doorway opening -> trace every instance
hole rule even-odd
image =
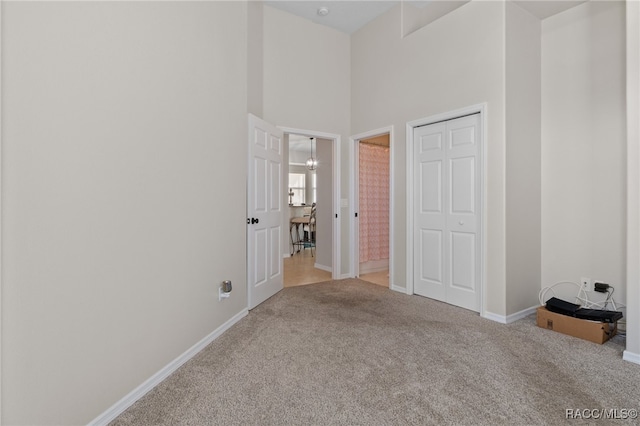
[[[393,126],[356,135],[351,138],[351,153],[353,159],[351,181],[353,208],[351,219],[352,236],[351,240],[352,264],[352,275],[366,281],[393,289],[393,139]]]
[[[325,203],[327,212],[323,216],[326,221],[323,232],[330,234],[331,279],[338,279],[340,272],[340,227],[338,222],[340,203],[339,195],[340,181],[339,165],[340,161],[340,135],[277,127],[252,114],[248,114],[248,143],[247,212],[247,306],[252,309],[281,290],[284,285],[283,257],[290,256],[288,241],[290,233],[288,174],[288,140],[289,134],[294,134],[327,140],[330,153],[326,155],[332,162],[329,200]]]
[[[284,209],[283,228],[286,232],[283,256],[284,260],[284,287],[296,286],[326,281],[339,278],[340,272],[340,242],[338,221],[339,201],[339,136],[319,132],[285,128],[281,128],[284,132],[285,155],[288,165],[284,178],[283,194],[286,205]]]

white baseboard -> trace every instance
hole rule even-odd
[[[407,294],[407,290],[406,288],[397,286],[398,285],[391,284],[391,290],[396,291],[399,293],[406,294]]]
[[[88,424],[88,426],[100,426],[108,424],[170,375],[186,362],[193,357],[237,322],[248,314],[248,309],[245,308],[204,338],[171,362],[100,415]]]
[[[389,269],[389,259],[382,259],[380,260],[370,261],[359,264],[359,274],[362,275],[368,273],[372,273],[381,272]]]
[[[323,265],[316,263],[314,263],[314,267],[321,270],[328,272],[332,272],[333,270],[331,267]]]
[[[513,314],[508,315],[506,318],[506,323],[509,324],[526,317],[536,312],[537,308],[541,305],[535,305],[520,311]]]
[[[537,309],[539,305],[536,305],[507,316],[496,314],[486,311],[483,317],[490,320],[504,324],[509,324],[526,317],[534,313]]]
[[[638,364],[640,364],[640,354],[634,353],[627,350],[626,349],[623,353],[623,360]]]
[[[346,274],[341,274],[339,279],[343,279],[354,278],[349,274],[351,273],[344,273]]]
[[[484,315],[481,315],[483,318],[491,320],[502,324],[506,324],[506,316],[502,315],[495,314],[487,311],[485,311]]]

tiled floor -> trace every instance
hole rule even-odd
[[[316,258],[311,256],[311,249],[304,249],[290,257],[284,259],[284,287],[290,287],[332,280],[331,272],[321,270],[314,267],[315,260]]]
[[[315,257],[311,256],[311,249],[305,249],[284,260],[284,287],[290,287],[332,280],[330,272],[321,270],[314,267]],[[359,275],[361,280],[373,283],[385,287],[389,287],[389,270]]]
[[[358,278],[362,280],[386,287],[389,287],[389,270],[384,270],[384,271],[372,273],[365,274],[361,274]]]

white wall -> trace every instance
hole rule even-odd
[[[399,287],[406,286],[406,231],[411,224],[406,224],[405,125],[409,121],[485,102],[488,106],[487,161],[487,219],[488,223],[486,284],[490,294],[485,307],[494,314],[505,315],[505,130],[504,44],[505,18],[504,4],[500,2],[471,2],[404,38],[400,38],[400,6],[394,8],[353,35],[351,64],[352,78],[352,135],[394,124],[396,132],[394,191],[396,208],[394,225],[395,251],[393,284]]]
[[[506,186],[507,207],[506,212],[506,285],[507,314],[513,314],[538,304],[538,293],[540,289],[541,259],[541,25],[540,20],[513,3],[506,2]]]
[[[626,43],[627,119],[627,171],[628,175],[627,186],[627,313],[627,332],[625,358],[640,364],[640,2],[626,2]]]
[[[350,50],[349,35],[314,23],[265,5],[264,10],[264,119],[279,126],[341,135],[343,141],[347,141],[350,134]],[[346,208],[341,208],[341,273],[347,273],[350,267],[348,253],[349,222]],[[343,161],[341,167],[341,198],[348,198],[347,163]],[[341,158],[347,158],[347,142],[342,142]]]
[[[615,286],[615,299],[625,301],[626,263],[626,214],[625,41],[625,7],[623,2],[597,2],[591,1],[542,21],[542,287],[562,280],[579,281],[582,276],[603,281]],[[590,293],[596,298],[600,293]]]
[[[86,424],[246,306],[245,257],[245,191],[247,143],[246,4],[233,2],[157,3],[141,2],[61,3],[3,2],[2,54],[3,92],[3,129],[2,424]],[[232,297],[222,303],[217,300],[217,287],[224,278],[235,282]]]
[[[260,117],[263,115],[263,57],[264,53],[263,38],[263,1],[247,1],[247,108],[248,112]]]
[[[470,0],[455,1],[457,0],[449,0],[445,1],[414,2],[401,2],[402,10],[402,35],[406,36],[419,29],[427,25],[468,2]]]
[[[317,207],[316,218],[317,228],[316,237],[317,245],[315,263],[326,268],[332,268],[332,252],[333,242],[332,223],[334,219],[332,203],[333,199],[332,194],[333,182],[332,140],[317,139],[317,148],[318,166],[316,171],[317,177]]]

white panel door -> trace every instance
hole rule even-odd
[[[453,120],[415,128],[414,135],[414,293],[479,312],[480,291],[478,287],[480,280],[480,213],[479,120],[479,113]]]
[[[446,186],[445,174],[446,123],[433,124],[414,129],[414,170],[415,176],[414,195],[415,217],[414,236],[414,293],[443,301],[447,300],[445,285],[447,280],[444,262],[445,252],[445,236],[444,232],[446,224],[445,205]]]
[[[283,185],[283,132],[272,125],[250,114],[249,119],[249,157],[247,191],[247,259],[248,307],[252,309],[282,289],[283,283],[282,233],[283,213],[282,189]]]

